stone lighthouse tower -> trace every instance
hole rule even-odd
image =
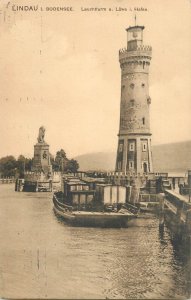
[[[121,94],[120,117],[119,135],[116,165],[116,172],[145,173],[153,172],[151,149],[151,134],[150,130],[149,107],[151,103],[151,100],[149,96],[149,67],[151,59],[152,51],[151,47],[143,44],[143,34],[144,26],[134,26],[126,29],[127,33],[127,48],[119,50],[119,59],[121,70]]]

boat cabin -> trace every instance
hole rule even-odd
[[[126,187],[117,185],[105,184],[97,184],[96,187],[96,199],[100,199],[103,204],[112,204],[110,205],[117,204],[125,204],[126,202]]]
[[[99,184],[104,184],[105,182],[105,178],[98,178],[88,177],[84,177],[83,180],[83,182],[87,183],[89,185],[90,189],[90,190],[94,190],[96,189],[96,185]]]
[[[82,206],[86,207],[87,205],[91,203],[94,198],[95,192],[94,190],[90,190],[90,189],[89,185],[77,178],[66,178],[68,179],[63,182],[63,186],[62,191],[64,196],[67,200],[67,203],[71,205],[77,206],[82,208]]]

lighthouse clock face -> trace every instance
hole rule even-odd
[[[139,31],[133,31],[131,34],[131,39],[134,40],[140,40],[141,38],[141,32]]]

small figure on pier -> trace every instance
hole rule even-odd
[[[38,139],[38,143],[44,143],[45,142],[44,139],[45,133],[45,129],[42,125],[39,129],[39,133],[38,137],[37,141]]]

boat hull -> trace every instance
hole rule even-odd
[[[75,211],[70,211],[63,207],[63,205],[59,203],[59,202],[54,195],[53,199],[54,205],[54,210],[57,216],[61,217],[61,218],[69,224],[73,226],[88,227],[106,227],[113,228],[117,227],[119,228],[124,227],[128,227],[129,223],[132,220],[136,218],[136,216],[134,215],[130,215],[126,213],[112,212],[97,212]]]

